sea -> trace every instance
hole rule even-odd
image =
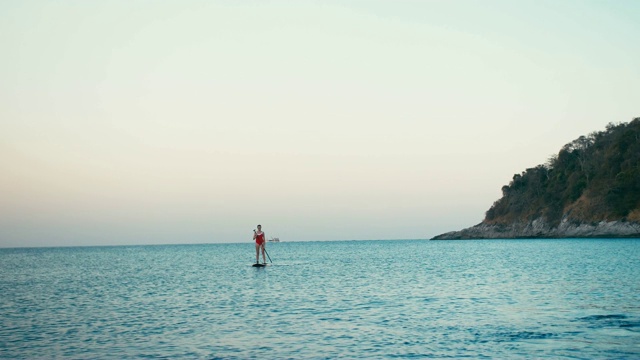
[[[0,249],[0,358],[5,359],[367,359],[415,358],[422,359],[640,359],[640,239],[533,239],[521,240],[432,241],[422,240],[289,242],[267,243],[268,267],[254,268],[255,250],[254,243],[136,246],[24,248]]]

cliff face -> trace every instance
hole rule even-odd
[[[439,235],[432,239],[538,238],[591,237],[640,237],[640,117],[627,124],[609,124],[606,130],[581,137],[565,145],[558,154],[551,157],[547,164],[536,166],[513,176],[512,182],[502,188],[503,196],[492,205],[482,223],[469,228]]]

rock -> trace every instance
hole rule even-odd
[[[544,218],[539,218],[526,222],[517,222],[510,225],[481,223],[469,228],[464,229],[460,231],[452,231],[436,236],[431,240],[451,240],[474,239],[507,239],[530,238],[573,238],[577,237],[586,238],[607,238],[630,237],[640,237],[640,223],[623,221],[602,221],[598,223],[576,223],[569,221],[565,217],[557,227],[549,225]]]

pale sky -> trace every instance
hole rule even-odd
[[[640,115],[640,0],[437,1],[190,1],[54,1],[4,0],[0,6],[0,247],[188,243],[250,242],[255,225],[261,223],[267,235],[287,241],[373,239],[420,239],[478,224],[514,174],[544,162],[570,140],[604,128],[608,122],[626,122]]]

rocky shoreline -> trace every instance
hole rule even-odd
[[[602,221],[598,223],[576,223],[565,219],[557,226],[550,226],[543,217],[534,220],[526,222],[518,222],[506,225],[504,224],[491,224],[483,222],[474,226],[458,231],[449,232],[435,236],[430,240],[454,240],[477,239],[507,239],[530,238],[611,238],[636,237],[640,238],[640,223],[623,221]]]

